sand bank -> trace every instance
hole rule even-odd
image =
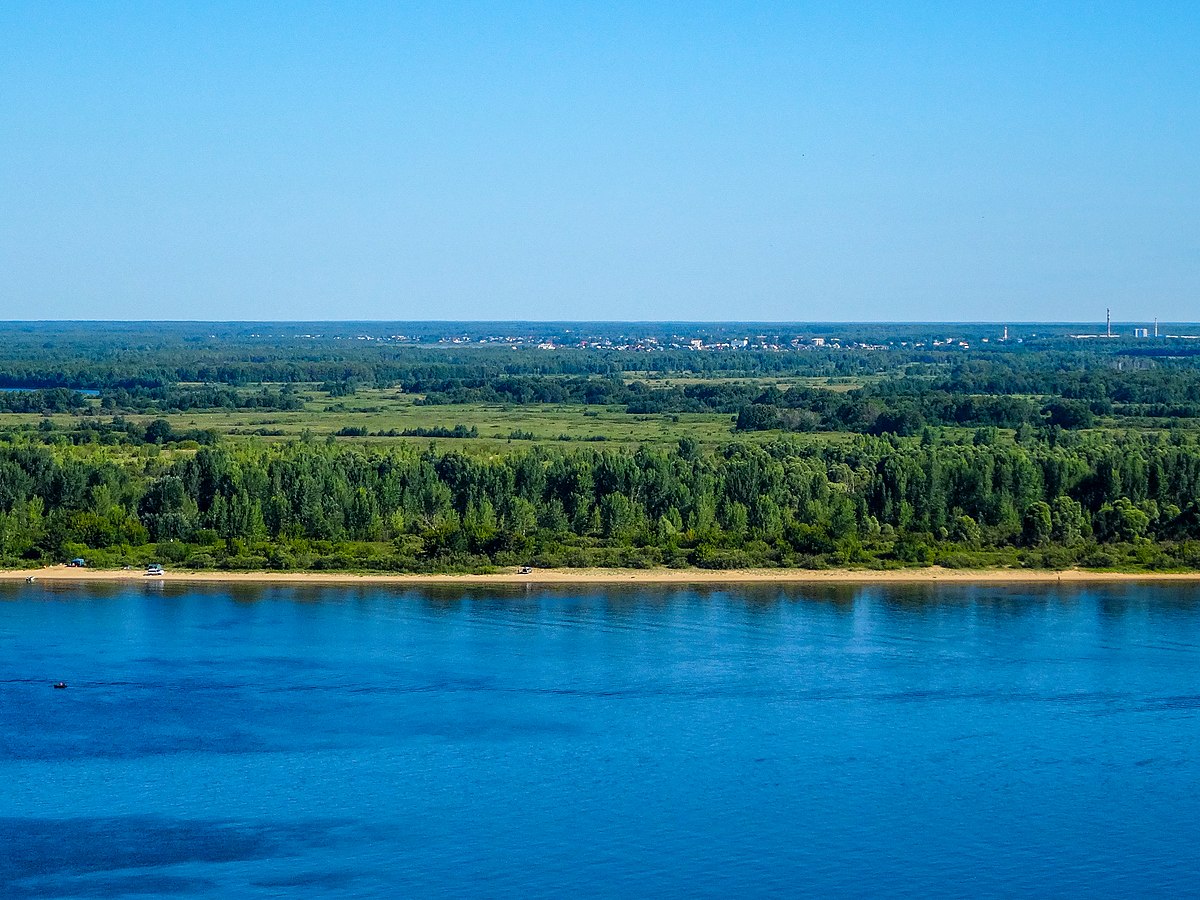
[[[158,581],[186,583],[339,584],[614,584],[862,583],[1028,583],[1170,581],[1200,582],[1200,571],[1185,573],[1137,573],[1097,572],[1074,569],[1059,571],[1016,569],[965,570],[930,567],[892,570],[832,569],[824,570],[776,569],[722,570],[678,569],[536,569],[528,575],[513,571],[485,574],[368,574],[312,572],[192,572],[170,569]],[[22,581],[32,577],[37,581],[76,582],[151,581],[142,570],[110,570],[70,568],[62,565],[37,569],[0,571],[0,581]]]

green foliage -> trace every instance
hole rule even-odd
[[[1145,536],[1150,524],[1150,516],[1144,511],[1138,508],[1126,497],[1120,497],[1109,503],[1105,503],[1095,515],[1095,530],[1101,540],[1114,541],[1134,541]]]
[[[83,326],[44,322],[0,327],[0,399],[0,558],[12,565],[84,555],[98,565],[134,564],[155,559],[200,567],[453,571],[522,564],[740,567],[746,565],[1087,565],[1156,569],[1200,566],[1200,350],[1187,342],[1073,341],[1054,325],[1020,342],[982,344],[983,325],[960,340],[931,340],[927,326],[848,326],[839,346],[818,347],[781,332],[761,336],[760,349],[688,350],[687,326],[640,326],[654,338],[637,345],[616,325],[589,326],[586,341],[573,326],[531,341],[528,324],[510,327],[499,347],[475,325],[450,334],[443,322],[405,326],[402,340],[273,323],[269,335],[236,324]],[[712,325],[697,335],[704,345],[734,348],[737,326]],[[586,349],[534,349],[566,341],[587,343]],[[221,444],[216,431],[240,437]]]
[[[1029,546],[1040,547],[1049,543],[1052,539],[1053,527],[1051,506],[1043,500],[1036,500],[1027,507],[1024,515],[1023,534],[1024,543]]]
[[[1021,564],[1057,567],[1075,562],[1160,568],[1195,564],[1200,533],[1200,446],[1192,442],[1095,436],[1069,447],[1044,440],[1029,444],[865,436],[840,447],[778,440],[765,446],[731,443],[712,453],[687,440],[671,449],[515,449],[507,455],[482,457],[451,450],[328,444],[221,445],[162,455],[155,444],[136,455],[104,446],[0,445],[0,556],[11,563],[99,551],[112,561],[154,554],[179,565],[281,568],[470,569],[539,559],[582,564],[689,564],[717,569],[753,565],[963,565],[1032,548]]]

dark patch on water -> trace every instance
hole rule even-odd
[[[343,888],[360,879],[360,874],[344,870],[306,872],[294,875],[274,877],[253,881],[254,886],[273,888]]]
[[[204,863],[227,863],[294,854],[329,844],[332,823],[252,823],[174,819],[151,816],[59,818],[0,818],[0,886],[12,891],[28,880]],[[161,874],[138,877],[175,878]],[[116,880],[124,884],[125,875]]]
[[[207,878],[176,876],[148,872],[135,875],[90,875],[63,877],[55,876],[31,879],[27,883],[4,885],[8,896],[16,900],[20,898],[35,898],[42,900],[49,898],[110,898],[146,896],[173,897],[195,895],[215,891],[218,887],[217,883]]]

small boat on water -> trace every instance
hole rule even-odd
[[[28,584],[32,584],[36,582],[36,577],[31,575],[26,578],[26,583]]]
[[[153,577],[164,576],[164,568],[159,564],[152,564],[147,567],[145,574],[147,576]]]
[[[60,681],[53,685],[54,689],[66,689],[68,685],[66,682]]]

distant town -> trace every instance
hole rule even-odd
[[[717,325],[669,323],[571,323],[440,323],[414,323],[415,329],[402,331],[382,330],[388,323],[359,323],[360,330],[327,330],[286,333],[264,330],[246,335],[253,339],[292,339],[318,342],[351,341],[384,344],[435,346],[494,346],[551,351],[575,349],[649,353],[671,351],[714,352],[760,352],[779,353],[828,350],[884,351],[892,349],[949,351],[1023,344],[1028,341],[1047,342],[1105,340],[1199,340],[1200,327],[1190,326],[1187,333],[1177,325],[1168,326],[1158,323],[1114,325],[1109,317],[1100,329],[1081,331],[1077,323],[1027,324],[1017,327],[972,323],[828,324],[804,326],[762,325],[739,332],[735,323]]]

